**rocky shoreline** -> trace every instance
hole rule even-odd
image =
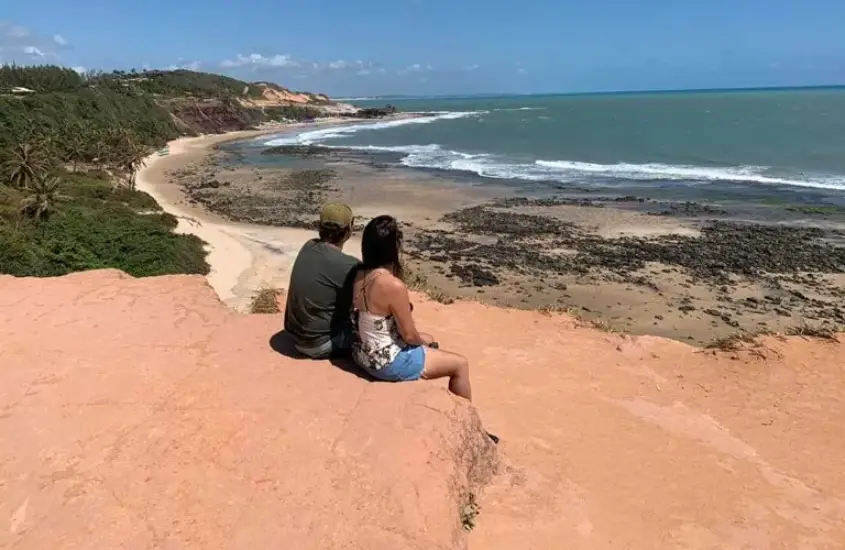
[[[525,207],[551,203],[542,201],[501,201],[448,214],[443,218],[453,230],[419,231],[410,242],[412,255],[422,263],[450,264],[447,278],[456,278],[464,285],[474,287],[497,286],[510,274],[538,281],[534,289],[548,295],[556,290],[564,292],[556,302],[566,303],[567,279],[591,280],[596,284],[619,283],[640,287],[663,296],[663,287],[657,273],[682,278],[681,288],[705,287],[714,292],[718,305],[683,295],[672,305],[685,316],[698,311],[735,329],[764,330],[768,322],[760,322],[757,327],[744,326],[741,319],[747,314],[773,313],[784,318],[795,315],[826,325],[845,323],[845,288],[828,278],[845,272],[845,249],[841,245],[845,232],[838,230],[713,220],[701,222],[698,235],[677,235],[603,237],[573,223],[545,216],[520,212],[518,203]],[[738,291],[753,288],[761,295],[737,296]]]
[[[599,322],[609,329],[660,335],[701,344],[738,332],[775,332],[809,324],[836,329],[845,321],[845,209],[801,206],[763,209],[763,219],[747,219],[749,208],[732,209],[722,204],[687,201],[671,201],[631,195],[613,196],[588,192],[530,197],[501,190],[491,196],[468,196],[468,190],[453,186],[445,195],[463,198],[463,207],[436,206],[436,215],[423,218],[398,214],[406,226],[408,261],[430,292],[443,299],[470,298],[504,306],[567,312]],[[318,208],[327,200],[346,200],[357,211],[403,212],[401,203],[375,207],[371,198],[406,175],[373,161],[316,146],[284,146],[263,151],[292,161],[286,168],[254,166],[221,150],[201,163],[170,174],[191,201],[236,222],[313,229]]]

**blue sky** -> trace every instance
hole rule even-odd
[[[0,62],[35,63],[47,62],[91,69],[183,67],[228,74],[249,80],[272,80],[292,88],[348,96],[383,94],[539,93],[655,89],[845,84],[845,0],[484,0],[324,0],[320,2],[191,0],[35,0],[27,2],[6,2],[0,13]]]

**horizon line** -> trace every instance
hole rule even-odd
[[[478,98],[485,97],[489,98],[523,96],[573,96],[659,94],[680,93],[746,92],[763,91],[791,91],[837,89],[845,89],[845,84],[825,84],[822,85],[768,86],[709,88],[678,88],[656,89],[626,90],[583,91],[571,92],[482,92],[459,94],[452,94],[448,93],[423,95],[411,94],[393,94],[373,95],[366,97],[357,96],[357,97],[348,96],[337,98],[335,100],[348,100],[367,101],[387,99],[447,99]]]

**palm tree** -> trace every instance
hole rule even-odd
[[[45,220],[55,211],[57,202],[62,198],[58,190],[62,181],[57,177],[53,176],[40,175],[28,184],[28,188],[31,194],[23,199],[20,208],[20,213],[32,219],[37,223]]]
[[[101,170],[106,161],[109,148],[107,140],[108,140],[108,136],[103,132],[96,132],[91,136],[88,154],[90,155],[98,170]]]
[[[21,188],[26,188],[28,184],[35,180],[48,169],[49,164],[41,149],[31,143],[22,143],[15,146],[12,150],[10,158],[3,163],[3,173],[13,187]]]
[[[130,190],[135,191],[137,172],[144,167],[146,162],[147,152],[142,146],[136,146],[135,148],[127,152],[120,165],[125,176],[126,183]]]
[[[72,167],[72,172],[76,173],[77,169],[78,163],[84,161],[87,153],[85,138],[80,130],[72,132],[67,136],[65,146],[68,159],[71,161]]]
[[[143,145],[139,144],[128,134],[124,134],[120,144],[119,149],[115,151],[116,157],[116,167],[118,172],[122,174],[127,187],[131,190],[135,190],[137,172],[145,165],[149,151]]]

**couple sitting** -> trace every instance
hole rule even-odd
[[[319,238],[307,242],[300,251],[293,266],[285,310],[285,330],[292,336],[297,352],[312,358],[350,355],[359,368],[374,378],[386,381],[404,381],[449,377],[449,390],[471,401],[468,360],[463,356],[438,349],[431,335],[417,331],[400,258],[403,236],[395,218],[385,215],[374,218],[366,227],[362,236],[362,263],[341,251],[351,236],[354,219],[350,207],[339,204],[328,204],[320,211]]]

